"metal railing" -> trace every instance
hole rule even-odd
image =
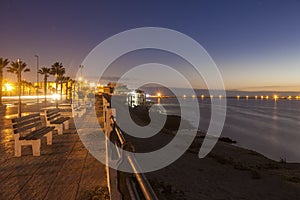
[[[127,161],[132,169],[133,173],[133,178],[126,178],[127,189],[131,199],[136,200],[142,199],[151,200],[158,200],[156,195],[146,177],[143,173],[133,154],[127,153],[123,153],[129,145],[124,136],[121,130],[116,123],[113,114],[113,109],[109,108],[109,103],[103,97],[103,106],[104,122],[104,126],[107,138],[111,139],[110,138],[113,131],[116,135],[116,141],[114,141],[115,146],[118,156],[117,160],[118,166],[122,162]],[[121,147],[121,153],[119,150]]]

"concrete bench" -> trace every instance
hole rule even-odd
[[[40,115],[41,114],[37,113],[35,114],[31,114],[23,117],[12,119],[13,129],[14,133],[15,147],[15,156],[20,158],[21,154],[21,149],[23,145],[31,145],[32,147],[33,156],[40,156],[41,139],[43,136],[47,137],[47,145],[51,145],[52,143],[52,136],[55,127],[43,126],[41,120]]]
[[[69,121],[70,117],[62,117],[60,113],[60,109],[48,109],[50,110],[45,110],[45,116],[46,124],[49,126],[53,125],[58,132],[59,135],[62,135],[64,129],[69,129]]]

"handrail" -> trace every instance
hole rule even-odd
[[[138,184],[146,200],[158,200],[157,196],[156,195],[146,177],[141,171],[142,171],[135,158],[132,154],[124,154],[126,155],[130,165],[133,170],[134,173]],[[111,125],[114,129],[117,134],[119,140],[122,147],[125,143],[126,145],[126,140],[123,135],[121,130],[120,129],[116,124],[115,120],[114,119],[112,115],[111,120],[112,121]]]

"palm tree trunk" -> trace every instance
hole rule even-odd
[[[0,107],[2,104],[2,86],[3,76],[3,72],[4,71],[0,70]]]
[[[70,90],[70,94],[71,104],[73,103],[73,82],[71,82]]]
[[[66,83],[66,99],[68,99],[68,91],[69,89],[68,84],[68,80]]]
[[[60,97],[62,103],[62,99],[63,87],[63,80],[61,80],[60,83],[61,86]]]
[[[46,106],[47,99],[46,95],[47,97],[47,78],[45,74],[44,79],[44,96],[45,104]]]
[[[24,94],[25,90],[24,83],[21,84],[22,90],[22,96],[26,95]]]
[[[56,95],[58,92],[58,78],[56,78],[56,91],[55,89],[56,93],[55,91]]]

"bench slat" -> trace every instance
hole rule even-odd
[[[34,123],[38,121],[40,121],[40,116],[32,118],[29,120],[22,121],[14,124],[13,125],[14,130],[16,128],[20,128],[28,124]]]
[[[32,114],[18,118],[16,118],[12,119],[12,123],[16,123],[22,121],[35,117],[39,116],[39,113],[34,113],[36,114]]]
[[[34,131],[30,133],[31,134],[24,137],[20,137],[20,140],[32,140],[39,139],[49,132],[53,130],[54,130],[55,127],[51,127],[53,126],[49,127],[43,127],[40,129]]]
[[[18,128],[14,129],[14,132],[15,134],[26,131],[26,130],[39,126],[43,125],[42,124],[40,120],[39,122],[25,126]]]
[[[48,115],[49,113],[49,115],[54,114],[60,112],[60,109],[49,109],[51,110],[46,110],[46,114]]]
[[[60,124],[70,119],[69,117],[61,117],[53,121],[50,121],[50,124]]]
[[[54,114],[56,115],[48,116],[47,115],[47,120],[50,121],[61,116],[61,114]]]

